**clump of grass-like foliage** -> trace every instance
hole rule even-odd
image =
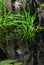
[[[7,44],[9,39],[10,41],[12,38],[16,38],[17,39],[21,38],[20,42],[24,40],[30,40],[30,42],[34,42],[35,40],[36,32],[39,32],[44,29],[44,27],[41,27],[38,23],[37,27],[34,23],[34,22],[37,16],[36,13],[37,15],[37,11],[34,11],[36,12],[32,15],[30,14],[30,10],[26,11],[24,8],[22,13],[14,14],[10,12],[6,12],[6,9],[3,8],[4,4],[3,5],[3,0],[0,0],[0,45],[1,43],[0,48],[2,44],[2,43],[6,42]],[[1,65],[6,65],[4,64],[0,64]],[[7,63],[8,63],[8,62],[7,61]]]
[[[21,40],[20,41],[26,40],[30,40],[30,42],[34,42],[35,41],[36,33],[42,31],[44,28],[44,27],[42,27],[38,24],[39,25],[35,25],[37,23],[36,20],[38,11],[34,11],[36,12],[32,15],[30,14],[30,10],[29,8],[27,12],[24,8],[23,11],[22,15],[21,13],[16,15],[15,16],[16,20],[14,24],[15,24],[16,28],[15,28],[14,32],[16,36],[16,37],[20,37],[21,35]],[[36,23],[34,24],[34,20]]]
[[[35,39],[36,32],[38,32],[44,29],[44,27],[41,27],[38,23],[37,27],[34,23],[34,22],[37,16],[37,11],[35,11],[35,12],[32,16],[30,13],[30,8],[27,12],[23,7],[23,12],[22,13],[14,14],[10,12],[6,12],[6,9],[1,9],[4,7],[1,7],[0,10],[2,10],[0,13],[1,13],[0,16],[0,43],[2,43],[6,41],[7,44],[9,42],[7,41],[13,38],[13,37],[16,38],[21,38],[20,42],[21,41],[26,40],[30,40],[30,42],[35,40]],[[1,3],[1,5],[2,5],[2,4]],[[3,11],[3,12],[2,13],[2,11]],[[2,42],[2,40],[3,40],[3,41]]]

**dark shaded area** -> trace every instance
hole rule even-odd
[[[8,59],[8,58],[5,52],[1,49],[0,50],[0,60],[3,60]]]
[[[15,12],[15,6],[12,5],[12,7],[13,12]],[[16,0],[11,0],[11,2],[12,4],[15,3]]]
[[[37,49],[38,47],[35,43],[34,46],[34,51],[33,56],[34,54],[33,58],[34,56],[34,64],[32,65],[38,65],[37,58]]]
[[[37,0],[42,3],[44,2],[44,0]]]

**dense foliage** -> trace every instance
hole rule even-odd
[[[6,12],[6,9],[4,7],[3,0],[0,0],[0,48],[2,48],[3,44],[4,43],[8,44],[8,41],[12,39],[12,38],[17,39],[21,38],[20,39],[19,43],[20,43],[25,40],[29,40],[30,42],[34,42],[35,40],[36,32],[39,32],[44,29],[44,27],[41,27],[38,23],[37,27],[34,23],[34,22],[37,16],[37,12],[39,11],[34,11],[36,12],[32,15],[30,14],[30,10],[29,8],[27,12],[23,7],[23,12],[22,13],[14,14],[11,12]],[[8,62],[7,61],[7,63],[8,63]],[[3,64],[2,63],[2,65],[3,65]],[[4,63],[4,65],[5,65],[5,64]]]
[[[0,44],[6,42],[7,44],[9,39],[10,40],[13,38],[17,38],[15,39],[21,38],[20,42],[21,41],[26,40],[30,40],[30,42],[34,41],[35,39],[36,32],[40,31],[40,30],[44,29],[43,27],[42,29],[41,25],[40,27],[38,23],[38,26],[35,26],[34,22],[37,16],[37,11],[34,11],[36,12],[32,15],[30,14],[30,10],[29,8],[27,12],[23,7],[23,12],[21,13],[16,14],[18,15],[11,13],[13,12],[6,12],[6,9],[2,6],[4,6],[3,1],[4,0],[0,0],[0,5],[1,5],[0,10]],[[3,4],[1,4],[1,3],[2,3]]]

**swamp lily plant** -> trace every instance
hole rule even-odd
[[[6,11],[3,12],[5,12],[3,16],[1,16],[0,20],[1,18],[0,23],[0,29],[3,29],[3,31],[1,30],[3,33],[0,32],[1,35],[6,34],[4,35],[7,35],[2,38],[6,40],[6,41],[10,39],[11,37],[18,38],[16,39],[21,38],[20,42],[24,40],[30,40],[30,42],[34,42],[35,40],[36,32],[39,32],[44,29],[44,27],[41,27],[38,23],[37,27],[34,23],[34,22],[37,16],[37,11],[34,11],[36,12],[32,15],[30,15],[30,10],[26,11],[25,8],[22,13],[14,14],[9,13],[11,12],[6,13]],[[4,15],[4,19],[3,17]],[[10,30],[10,28],[11,28],[11,29]],[[0,35],[0,37],[1,37],[1,36]]]
[[[20,42],[19,43],[23,41],[24,40],[30,40],[30,42],[34,42],[35,40],[36,32],[39,32],[44,29],[44,27],[41,27],[38,23],[37,27],[34,23],[34,22],[37,16],[36,13],[37,15],[37,11],[34,11],[36,12],[32,15],[30,14],[30,10],[28,11],[27,12],[24,8],[22,13],[14,14],[10,12],[6,12],[6,9],[4,9],[2,4],[1,4],[3,1],[4,0],[0,0],[0,5],[1,5],[0,10],[0,44],[6,42],[7,44],[9,39],[10,41],[12,38],[16,38],[17,39],[21,38]],[[2,2],[1,3],[1,1],[2,1]],[[1,47],[1,46],[0,45],[0,47]],[[3,64],[2,63],[2,65],[3,65]]]
[[[13,29],[14,37],[17,38],[21,38],[20,42],[24,40],[30,40],[30,42],[34,42],[35,40],[36,32],[39,32],[43,30],[44,28],[44,27],[41,27],[38,23],[37,27],[34,23],[34,22],[37,16],[37,11],[34,11],[36,12],[32,15],[30,14],[30,10],[26,11],[25,8],[22,13],[16,14],[14,16],[15,20],[12,22],[7,22],[6,26],[8,26],[8,27],[13,25],[15,28]],[[36,21],[36,23],[37,23],[37,22]]]
[[[34,22],[37,16],[37,11],[35,11],[35,12],[32,16],[30,13],[30,8],[27,12],[25,9],[26,8],[23,8],[23,12],[22,13],[14,14],[10,12],[6,12],[6,9],[2,7],[4,6],[3,1],[4,0],[0,0],[0,5],[1,5],[0,10],[0,43],[2,43],[6,41],[7,44],[9,42],[7,41],[13,38],[13,37],[16,38],[21,38],[20,42],[24,40],[30,40],[30,42],[34,41],[35,39],[36,32],[38,32],[44,29],[44,27],[41,27],[38,23],[37,27],[34,23]],[[1,4],[1,3],[2,3],[3,4]],[[3,31],[2,32],[2,30],[3,30]],[[2,42],[2,40],[3,40],[3,41]]]

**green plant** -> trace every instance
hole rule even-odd
[[[0,49],[2,49],[5,54],[6,52],[7,58],[8,56],[8,55],[6,51],[6,48],[3,47],[5,46],[8,44],[8,40],[11,40],[12,36],[13,38],[13,34],[10,33],[14,30],[12,30],[13,28],[12,27],[14,26],[10,26],[9,29],[7,25],[6,27],[7,22],[12,22],[14,19],[14,14],[10,12],[7,12],[5,8],[4,9],[4,5],[3,0],[0,0]],[[6,44],[6,45],[4,44],[5,42]]]
[[[14,15],[15,19],[13,22],[9,22],[5,25],[8,26],[13,26],[11,25],[15,26],[14,31],[13,29],[14,37],[17,38],[21,38],[20,42],[24,40],[30,40],[30,42],[34,42],[35,40],[36,32],[39,32],[44,29],[44,27],[41,27],[38,23],[37,27],[34,23],[34,22],[37,16],[36,13],[37,15],[37,11],[35,11],[34,15],[31,16],[30,14],[30,10],[26,11],[24,8],[23,12],[16,15],[17,14]]]
[[[0,65],[21,65],[23,63],[21,62],[16,62],[18,61],[7,59],[9,60],[0,61]]]
[[[10,12],[6,12],[6,8],[5,10],[3,0],[0,0],[0,43],[2,45],[1,43],[6,43],[4,42],[8,43],[8,37],[10,40],[11,36],[8,35],[8,31],[6,26],[7,22],[10,22],[8,21],[12,22],[14,19],[14,15]]]
[[[20,36],[21,40],[21,41],[26,40],[30,40],[30,42],[34,41],[35,39],[36,32],[40,31],[40,30],[44,29],[43,27],[42,29],[41,25],[40,27],[38,23],[38,26],[35,26],[34,21],[36,18],[37,11],[35,11],[34,15],[31,16],[30,14],[30,10],[28,11],[27,12],[24,8],[24,12],[20,13],[16,15],[16,14],[13,16],[12,15],[11,17],[11,13],[9,13],[10,15],[8,17],[8,12],[6,15],[4,12],[5,17],[4,15],[4,20],[2,16],[2,19],[4,21],[0,21],[4,23],[0,23],[0,28],[3,29],[3,33],[1,33],[1,35],[6,34],[3,36],[6,36],[1,39],[5,38],[3,39],[8,40],[11,38],[9,37],[19,38]],[[8,19],[10,16],[10,20]],[[13,17],[13,19],[12,21],[12,17]],[[10,28],[11,28],[11,29],[10,30]],[[1,30],[1,32],[2,32],[2,31]],[[4,32],[5,32],[5,33],[4,34]]]
[[[16,61],[13,60],[3,60],[5,61],[0,61],[0,65],[11,65],[9,64]]]
[[[44,2],[42,2],[39,0],[37,0],[37,4],[38,2],[39,6],[43,6],[44,8]]]
[[[0,14],[3,8],[3,0],[0,0]]]
[[[5,10],[4,8],[2,12],[2,8],[0,8],[1,13],[0,16],[0,44],[5,43],[6,42],[7,44],[9,39],[10,40],[13,38],[19,39],[20,37],[20,42],[18,43],[20,43],[25,40],[27,41],[28,40],[31,42],[35,42],[36,32],[39,32],[44,29],[44,27],[41,27],[38,23],[37,27],[34,23],[34,22],[37,16],[36,13],[37,15],[37,11],[34,11],[36,12],[32,15],[30,14],[30,10],[26,11],[24,8],[22,13],[14,14],[10,12],[6,12],[6,8]],[[35,51],[36,51],[36,50],[35,49]]]

